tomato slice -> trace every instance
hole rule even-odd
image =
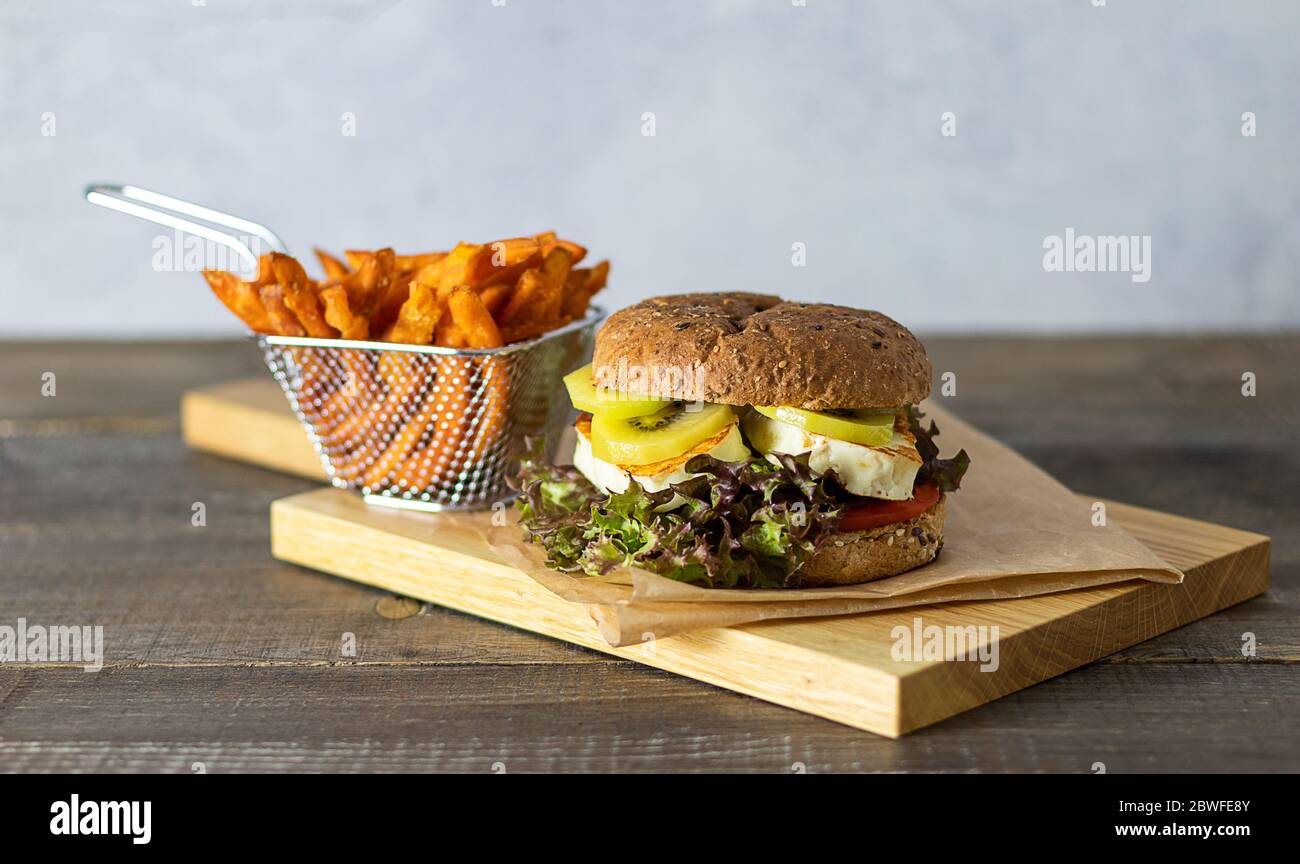
[[[936,483],[927,483],[914,487],[912,499],[901,501],[878,499],[866,499],[847,508],[841,516],[837,529],[842,532],[853,532],[864,531],[892,523],[906,521],[926,511],[939,500],[940,493]]]

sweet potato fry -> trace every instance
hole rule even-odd
[[[381,352],[363,349],[340,349],[339,354],[341,363],[347,373],[345,389],[349,390],[356,402],[373,403],[382,391],[382,385],[376,374],[376,368],[379,357],[384,356]]]
[[[329,324],[324,317],[321,300],[312,284],[295,283],[291,285],[282,286],[285,305],[292,311],[308,335],[317,338],[335,338],[339,336],[339,331]]]
[[[349,274],[349,268],[345,263],[332,255],[319,248],[315,248],[314,252],[320,263],[327,280],[335,280],[340,279]]]
[[[328,360],[322,357],[322,363],[330,372],[330,377],[337,380],[337,370],[333,368],[333,359],[347,371],[336,390],[320,401],[310,401],[304,406],[300,400],[300,409],[307,413],[321,445],[334,465],[347,466],[355,452],[361,460],[370,452],[362,445],[371,433],[366,425],[372,421],[371,413],[382,396],[383,391],[375,376],[375,361],[380,352],[361,349],[340,349]],[[353,479],[357,473],[354,469],[343,479]]]
[[[437,399],[425,399],[421,406],[421,394],[427,375],[427,358],[417,354],[393,352],[375,378],[377,398],[353,413],[338,431],[348,438],[365,444],[334,464],[338,476],[351,480],[362,479],[375,489],[393,464],[406,455],[420,440],[430,412],[436,410]],[[375,456],[376,446],[385,441],[390,442],[378,460]],[[387,379],[391,384],[385,393],[380,384]]]
[[[482,290],[479,296],[485,307],[494,318],[498,317],[513,293],[515,286],[513,281],[493,284]]]
[[[570,272],[562,312],[565,317],[574,320],[585,317],[592,297],[605,286],[609,268],[609,261],[601,261],[592,269],[575,269]]]
[[[540,252],[524,261],[499,270],[493,270],[488,273],[472,286],[477,290],[482,291],[501,285],[514,286],[525,271],[539,267],[542,262],[542,257]]]
[[[390,392],[399,391],[403,386],[404,376],[414,371],[419,371],[415,368],[421,362],[419,356],[402,352],[386,352],[379,352],[378,369],[379,376],[387,385]]]
[[[554,248],[564,248],[570,255],[572,264],[577,264],[584,258],[587,252],[586,248],[571,241],[560,239],[554,239],[552,233],[552,239],[543,243],[543,250],[545,254],[549,254]]]
[[[383,338],[387,341],[415,344],[432,344],[435,330],[443,316],[443,305],[439,303],[436,290],[417,282],[411,282],[409,298],[401,307],[397,319],[385,333]]]
[[[331,455],[346,452],[355,443],[337,434],[336,430],[353,414],[364,388],[359,387],[354,373],[340,377],[337,373],[336,361],[348,370],[352,369],[350,354],[358,353],[347,349],[336,351],[313,347],[285,348],[288,353],[295,356],[302,376],[302,387],[298,397],[298,406],[310,423],[323,449]]]
[[[444,258],[449,253],[443,252],[432,252],[409,255],[395,255],[396,269],[399,274],[409,274]]]
[[[443,397],[437,401],[437,410],[431,415],[432,421],[429,427],[426,457],[436,464],[451,465],[454,469],[461,443],[462,429],[466,421],[469,402],[470,384],[473,362],[453,357],[438,357],[433,359],[437,382]]]
[[[380,352],[340,348],[334,356],[345,373],[336,391],[331,398],[332,404],[321,407],[323,411],[331,414],[325,429],[341,431],[342,425],[376,401],[382,391],[375,374],[375,364]],[[355,441],[339,435],[331,435],[326,444],[341,445],[347,450],[355,445]],[[329,359],[322,358],[324,365],[329,366]],[[332,375],[337,376],[336,370]]]
[[[586,315],[591,297],[605,285],[608,262],[584,269],[575,266],[588,254],[584,247],[547,230],[532,236],[511,237],[483,244],[460,242],[452,250],[396,255],[390,247],[373,251],[349,249],[340,258],[318,247],[314,252],[328,278],[318,282],[309,277],[296,260],[275,252],[259,257],[257,278],[244,282],[235,275],[209,271],[204,274],[217,297],[253,330],[264,333],[358,340],[380,339],[455,347],[492,347],[520,339],[529,339]],[[412,292],[413,284],[423,286],[416,296]],[[470,289],[473,298],[457,289]]]
[[[569,323],[569,319],[561,319],[556,321],[531,321],[526,323],[502,326],[500,330],[503,344],[511,344],[516,342],[532,340],[551,330],[555,329]]]
[[[264,253],[259,257],[258,268],[258,274],[254,281],[250,283],[254,289],[260,291],[261,287],[271,284],[275,281],[273,271],[273,253]]]
[[[391,248],[386,248],[368,254],[347,283],[350,302],[355,313],[369,316],[390,285],[395,275],[395,254]]]
[[[549,322],[558,320],[561,314],[566,280],[572,259],[567,249],[556,246],[548,253],[541,267],[528,270],[523,273],[513,295],[500,315],[502,325],[519,325],[531,322]]]
[[[547,253],[541,269],[543,281],[542,295],[539,301],[540,308],[535,317],[545,321],[557,320],[562,313],[565,284],[573,262],[573,256],[568,249],[562,246],[557,246]]]
[[[435,263],[448,255],[446,251],[431,252],[402,255],[394,255],[395,271],[399,274],[409,274],[431,264]],[[378,252],[359,250],[347,250],[344,254],[354,270],[359,270],[366,261],[378,254]]]
[[[301,265],[292,257],[278,253],[271,253],[272,272],[276,282],[281,287],[284,304],[296,317],[308,336],[316,338],[333,338],[338,336],[338,331],[328,323],[323,316],[321,302],[314,284],[310,281]]]
[[[472,289],[462,286],[453,289],[447,298],[447,306],[460,332],[464,334],[466,347],[479,349],[499,347],[503,344],[501,334],[492,316],[477,293]]]
[[[271,320],[263,306],[257,291],[251,284],[240,279],[236,274],[224,271],[204,270],[203,275],[216,296],[227,308],[241,319],[255,333],[269,334],[274,332]]]
[[[457,367],[454,358],[439,358],[437,362],[439,381],[449,383],[448,391],[458,394],[446,400],[429,430],[427,444],[413,451],[390,474],[398,487],[413,490],[425,490],[443,478],[451,481],[459,471],[468,469],[508,445],[505,407],[509,390],[509,377],[503,364],[495,358],[479,358]],[[466,427],[469,417],[468,392],[478,392],[482,394],[472,437]],[[463,444],[468,436],[469,446]]]
[[[272,283],[261,287],[259,291],[260,300],[270,319],[272,332],[278,335],[299,337],[307,334],[297,318],[284,302],[283,289],[277,284]]]
[[[471,284],[480,290],[499,284],[514,284],[525,270],[541,265],[543,254],[543,244],[535,238],[528,237],[506,239],[487,244],[488,255],[481,262]]]
[[[339,331],[341,338],[351,340],[367,340],[370,334],[369,322],[366,318],[353,314],[350,304],[346,287],[339,282],[321,287],[320,296],[324,304],[324,317],[327,323]]]
[[[444,313],[436,328],[433,344],[444,347],[459,348],[469,347],[466,335],[462,332],[454,318],[448,313]]]
[[[396,321],[402,306],[409,297],[411,274],[405,274],[399,273],[391,279],[387,287],[375,305],[370,315],[371,329],[377,333],[383,333]]]
[[[363,470],[362,477],[367,487],[374,489],[381,488],[386,485],[395,469],[417,448],[422,438],[433,435],[439,415],[445,408],[445,403],[439,399],[426,397],[425,401],[393,434],[388,445],[377,460]]]
[[[490,253],[489,262],[494,270],[504,269],[528,261],[541,255],[543,251],[543,243],[535,237],[519,237],[503,239],[487,244]]]
[[[461,242],[446,256],[420,269],[416,275],[416,280],[435,289],[445,289],[461,285],[472,286],[481,280],[486,267],[490,266],[490,259],[487,247],[480,245]]]
[[[587,278],[591,272],[590,268],[576,268],[570,270],[566,279],[565,294],[565,307],[567,308],[569,304],[569,299],[574,293],[581,292],[585,287]]]
[[[437,482],[440,476],[449,476],[455,474],[451,469],[454,461],[443,447],[436,446],[436,442],[430,442],[430,446],[425,446],[416,450],[398,464],[391,472],[393,485],[401,489],[416,491],[426,490]]]
[[[305,401],[304,412],[339,388],[339,383],[330,371],[328,361],[318,348],[303,345],[302,347],[285,347],[285,353],[292,355],[302,375],[302,385],[299,396]]]
[[[488,453],[505,444],[504,438],[507,431],[506,412],[510,387],[510,375],[505,364],[497,358],[483,358],[477,368],[478,388],[484,393],[483,406],[471,449],[466,455],[467,459],[482,459]]]
[[[368,329],[374,335],[382,334],[392,325],[407,295],[406,280],[399,277],[396,256],[390,247],[374,251],[347,250],[344,254],[352,268],[339,280],[348,292],[348,306],[353,316],[369,320]]]
[[[544,320],[537,313],[542,304],[545,280],[539,267],[525,271],[521,276],[513,294],[501,314],[499,323],[504,326]]]
[[[611,263],[607,260],[603,260],[591,269],[586,286],[589,292],[589,296],[594,294],[605,287]]]

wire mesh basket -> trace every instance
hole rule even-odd
[[[522,450],[524,436],[546,435],[549,456],[553,456],[561,427],[571,410],[560,378],[590,357],[595,329],[605,313],[592,305],[586,317],[531,340],[494,349],[475,350],[393,343],[280,336],[257,336],[268,365],[306,429],[334,486],[360,490],[369,502],[426,510],[484,510],[509,497],[505,479],[511,459]],[[97,183],[85,187],[88,202],[187,233],[232,250],[255,273],[260,263],[250,241],[282,253],[286,246],[272,230],[260,223],[138,186]]]
[[[479,510],[510,497],[505,481],[510,461],[522,450],[524,437],[543,435],[552,449],[571,410],[560,377],[589,358],[595,328],[604,312],[593,306],[587,317],[528,342],[480,350],[279,336],[258,336],[269,367],[307,431],[334,486],[362,491],[368,502],[426,510]]]

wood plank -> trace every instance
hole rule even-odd
[[[407,667],[334,665],[290,670],[276,667],[129,668],[94,672],[0,668],[0,766],[11,771],[148,771],[187,773],[201,760],[209,772],[492,771],[497,762],[508,772],[691,772],[968,772],[1039,771],[1088,773],[1099,760],[1111,772],[1281,772],[1300,766],[1300,738],[1293,733],[1300,702],[1292,670],[1279,665],[1089,666],[901,739],[881,738],[661,672],[622,664],[598,667],[466,666]]]
[[[585,608],[560,599],[523,574],[497,560],[475,529],[488,514],[414,514],[369,507],[347,492],[331,488],[276,501],[271,508],[272,551],[275,557],[654,666],[883,735],[898,736],[1091,661],[1264,592],[1268,581],[1268,540],[1263,536],[1114,504],[1114,517],[1141,538],[1157,539],[1175,550],[1188,579],[1176,586],[1132,582],[1105,588],[1019,600],[955,604],[829,619],[763,623],[688,633],[637,646],[612,648],[601,638]],[[978,663],[945,660],[899,661],[889,655],[895,626],[910,627],[917,616],[927,625],[988,627],[996,635],[1000,667],[984,672]]]
[[[252,340],[193,340],[180,341],[0,341],[0,421],[120,417],[175,417],[178,400],[183,390],[260,374],[269,381],[261,351]],[[44,373],[55,373],[55,396],[47,396],[42,388]]]

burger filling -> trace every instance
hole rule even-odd
[[[753,410],[744,419],[745,433],[757,449],[770,460],[775,460],[777,454],[809,454],[809,466],[818,473],[834,472],[847,491],[853,495],[891,500],[907,500],[912,498],[916,478],[923,461],[916,447],[916,439],[910,430],[906,414],[901,412],[895,416],[887,443],[880,445],[860,444],[819,434],[784,421],[771,418]]]
[[[798,584],[797,570],[840,531],[861,531],[913,518],[938,503],[943,492],[956,490],[969,462],[964,450],[951,459],[939,459],[933,422],[925,429],[916,408],[810,411],[789,407],[734,408],[726,405],[676,402],[597,391],[587,366],[564,379],[573,403],[580,410],[572,465],[551,465],[543,459],[540,447],[524,458],[514,484],[520,492],[521,524],[529,538],[547,547],[548,563],[559,570],[597,574],[623,564],[634,564],[672,578],[713,587],[780,587]]]
[[[688,448],[680,454],[660,461],[646,464],[616,464],[594,456],[591,438],[592,416],[584,413],[580,415],[575,427],[576,439],[573,461],[574,466],[595,486],[610,492],[624,492],[631,482],[636,482],[647,491],[659,491],[695,476],[685,470],[685,465],[693,456],[705,454],[724,461],[736,461],[750,458],[751,452],[745,444],[738,423],[733,423],[714,435]]]

